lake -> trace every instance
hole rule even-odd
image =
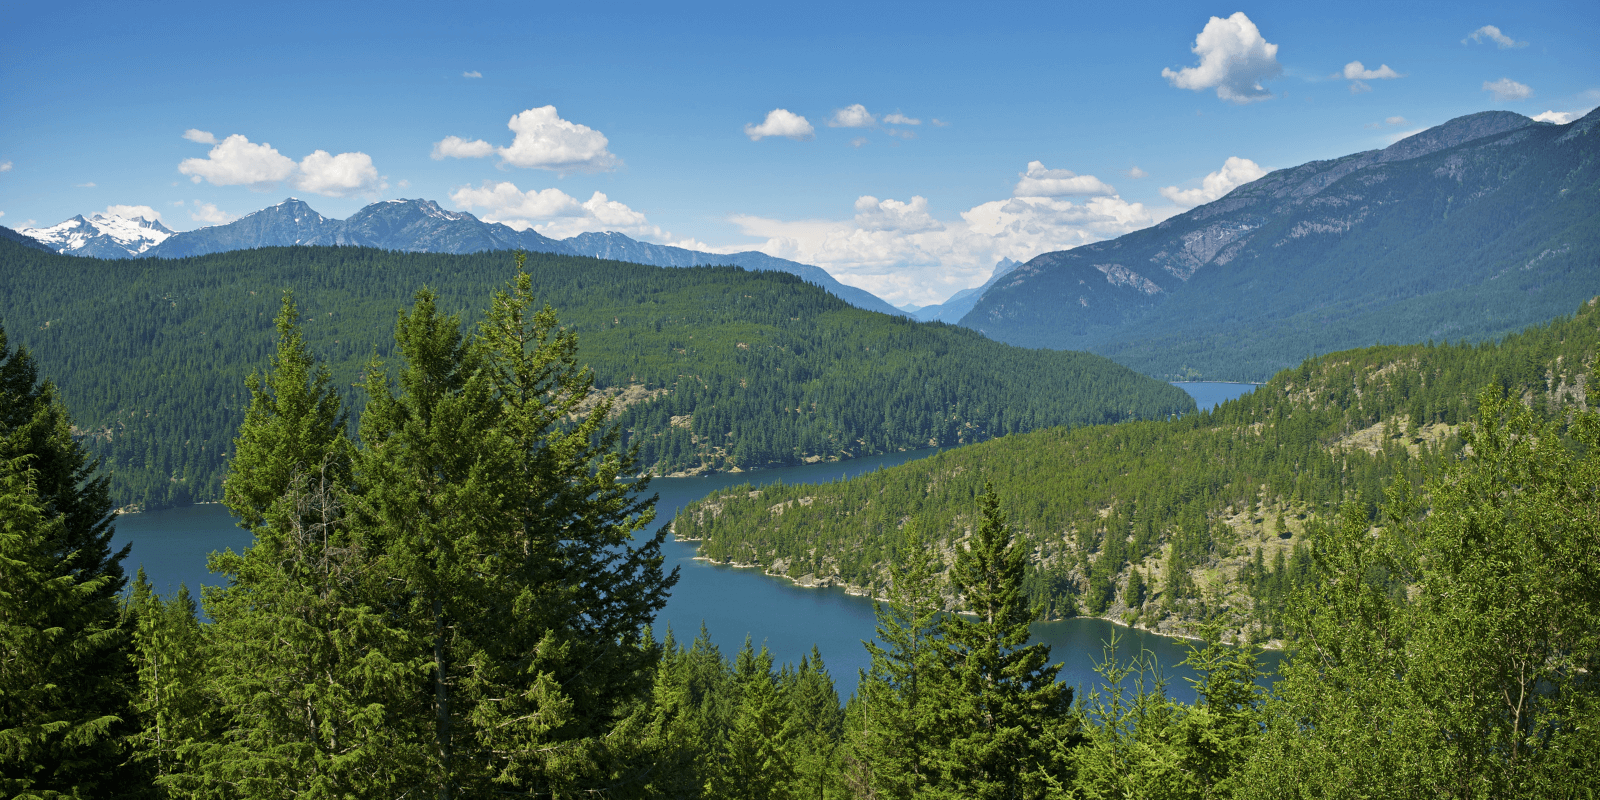
[[[685,644],[704,626],[723,653],[731,657],[748,635],[758,647],[765,643],[778,663],[796,662],[817,645],[843,696],[856,687],[858,671],[870,665],[862,640],[874,637],[874,609],[870,599],[845,594],[840,588],[809,589],[750,570],[695,561],[695,543],[668,540],[663,547],[667,570],[678,566],[681,578],[655,624],[658,637],[669,628]],[[201,505],[122,516],[117,522],[115,543],[132,543],[127,570],[143,565],[156,589],[168,593],[184,582],[194,591],[198,585],[219,583],[205,568],[206,554],[213,550],[247,548],[251,538],[220,505]],[[1127,658],[1142,649],[1151,650],[1170,678],[1172,694],[1190,701],[1194,694],[1182,679],[1194,674],[1178,664],[1186,655],[1182,640],[1135,631],[1098,619],[1073,619],[1033,625],[1034,639],[1052,645],[1052,659],[1064,663],[1060,679],[1071,685],[1087,686],[1098,680],[1092,669],[1102,655],[1102,645],[1114,632],[1126,638],[1120,653]],[[648,488],[659,496],[657,516],[660,525],[669,523],[681,507],[710,493],[745,483],[820,483],[851,477],[933,454],[932,449],[848,461],[691,478],[655,478]],[[1224,400],[1254,388],[1247,384],[1221,384],[1238,388]],[[1262,662],[1275,668],[1279,654],[1266,653]]]
[[[1171,382],[1175,386],[1181,388],[1193,398],[1201,410],[1213,409],[1222,403],[1250,392],[1257,388],[1259,384],[1219,382]]]

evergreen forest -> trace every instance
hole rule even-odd
[[[1011,348],[967,330],[862,311],[791,275],[723,267],[670,269],[534,252],[526,260],[537,302],[560,308],[565,329],[580,334],[579,361],[592,369],[599,396],[611,397],[624,448],[638,446],[638,469],[655,475],[747,469],[968,443],[1035,429],[1166,417],[1194,409],[1187,394],[1095,355]],[[294,291],[304,337],[329,367],[334,390],[353,413],[366,401],[360,389],[371,356],[391,359],[398,301],[425,284],[442,307],[477,323],[482,298],[510,274],[511,253],[427,254],[344,247],[265,248],[180,259],[105,260],[60,256],[0,240],[0,321],[14,345],[26,347],[70,407],[86,452],[99,461],[117,507],[152,508],[218,500],[249,398],[244,379],[272,352],[274,321],[283,292]]]
[[[617,416],[581,361],[580,334],[542,304],[532,271],[519,271],[473,322],[443,311],[439,294],[421,290],[393,324],[391,345],[364,365],[356,410],[313,345],[298,296],[277,296],[269,348],[253,366],[222,498],[254,536],[252,547],[211,556],[227,586],[159,596],[109,548],[114,502],[53,381],[30,352],[0,342],[0,792],[9,797],[392,798],[402,797],[1081,798],[1590,797],[1600,745],[1600,418],[1584,388],[1595,367],[1596,306],[1497,345],[1384,348],[1323,356],[1212,414],[1083,430],[1054,429],[963,449],[1027,466],[1005,443],[1056,444],[1064,459],[1135,479],[1151,470],[1105,442],[1195,455],[1166,481],[1186,488],[1165,508],[1156,481],[1096,518],[1131,546],[1148,518],[1169,551],[1222,542],[1201,500],[1309,513],[1290,533],[1303,548],[1306,577],[1285,589],[1277,621],[1292,653],[1267,694],[1253,650],[1213,617],[1190,652],[1196,701],[1174,700],[1158,664],[1107,641],[1099,685],[1080,693],[1059,683],[1049,647],[1029,641],[1028,623],[1041,614],[1037,499],[1063,489],[1021,487],[1009,472],[977,459],[928,477],[961,486],[959,538],[933,512],[902,513],[878,583],[877,634],[858,691],[841,702],[820,652],[785,666],[749,644],[727,657],[702,632],[687,644],[650,626],[678,577],[664,569],[651,504],[617,481],[640,468]],[[869,484],[885,504],[904,467],[859,483],[808,488],[814,509]],[[1281,471],[1255,439],[1302,461]],[[1312,458],[1366,449],[1374,464]]]
[[[1494,342],[1369,347],[1312,358],[1238,399],[1178,419],[1078,429],[1049,429],[964,447],[846,481],[822,485],[735,487],[686,507],[673,523],[678,538],[700,541],[700,553],[716,561],[753,565],[804,583],[840,584],[879,597],[894,565],[908,556],[903,531],[914,521],[941,557],[942,576],[976,525],[973,508],[986,483],[993,483],[1027,548],[1029,597],[1047,619],[1086,614],[1169,634],[1198,635],[1210,624],[1244,641],[1284,645],[1287,598],[1313,578],[1316,542],[1349,506],[1377,525],[1386,488],[1396,481],[1415,486],[1465,457],[1465,425],[1478,411],[1483,387],[1522,400],[1540,419],[1565,421],[1576,408],[1587,408],[1584,394],[1600,344],[1600,309],[1592,299],[1572,315]],[[946,581],[945,609],[964,607]]]

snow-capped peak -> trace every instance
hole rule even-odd
[[[108,213],[93,215],[87,219],[79,215],[53,226],[42,228],[23,228],[19,232],[43,243],[60,253],[115,257],[137,255],[164,241],[175,233],[157,220],[148,220],[141,216],[129,217]]]

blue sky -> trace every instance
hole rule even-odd
[[[1600,5],[1588,3],[1086,4],[711,4],[256,4],[241,12],[220,3],[92,3],[12,7],[0,71],[0,224],[21,229],[122,206],[143,207],[179,231],[225,221],[294,195],[338,219],[377,199],[418,197],[560,238],[586,230],[620,230],[637,238],[725,252],[751,248],[814,264],[897,303],[931,303],[984,279],[1000,257],[1023,258],[1144,227],[1270,170],[1384,146],[1402,135],[1467,113],[1500,108],[1558,120],[1600,104]]]

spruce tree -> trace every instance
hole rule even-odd
[[[117,672],[106,667],[123,657],[126,638],[117,625],[115,602],[104,594],[113,577],[78,568],[76,553],[60,554],[56,547],[64,540],[65,515],[48,513],[49,502],[36,489],[36,473],[26,467],[29,456],[0,459],[0,792],[7,796],[105,796],[129,788],[118,784],[116,771],[124,749],[117,736],[124,718],[106,711],[104,697],[119,701],[126,691]],[[83,560],[92,563],[98,554],[91,550]]]
[[[286,295],[277,320],[278,342],[268,375],[249,379],[252,401],[236,442],[237,454],[225,483],[227,504],[255,538],[247,551],[212,554],[210,569],[228,577],[228,587],[206,590],[209,688],[220,707],[217,734],[178,748],[178,758],[193,767],[164,781],[176,793],[232,792],[247,797],[327,797],[397,795],[420,779],[421,752],[405,722],[418,665],[404,646],[407,637],[377,603],[388,577],[368,546],[355,536],[347,514],[350,450],[329,378],[303,343],[292,298]],[[162,685],[158,680],[145,683],[147,696]],[[153,642],[151,659],[166,658]]]
[[[631,538],[653,520],[653,498],[636,498],[644,483],[621,482],[637,472],[631,453],[620,451],[609,401],[592,402],[592,375],[576,363],[576,336],[562,329],[549,306],[537,312],[521,254],[511,290],[498,293],[477,336],[463,337],[458,318],[440,313],[432,293],[424,289],[396,326],[396,346],[403,360],[396,395],[381,364],[367,369],[368,404],[359,423],[362,446],[355,459],[355,508],[363,541],[381,553],[391,588],[382,603],[403,627],[427,676],[427,691],[418,697],[425,723],[427,785],[440,798],[497,789],[537,793],[625,790],[638,773],[628,767],[632,751],[609,735],[634,714],[644,714],[656,656],[643,633],[676,577],[661,574],[661,532],[637,545]]]
[[[914,519],[906,524],[897,553],[899,557],[892,562],[888,603],[876,603],[877,641],[865,642],[873,663],[860,677],[861,730],[854,743],[854,755],[864,773],[861,782],[869,785],[874,795],[889,798],[910,798],[918,796],[937,780],[937,757],[945,744],[939,706],[954,690],[947,654],[946,623],[936,572],[938,562]]]
[[[140,730],[133,738],[133,762],[143,768],[143,777],[161,797],[172,796],[168,789],[191,773],[195,746],[213,734],[211,727],[216,721],[216,705],[207,685],[205,632],[198,619],[196,604],[184,585],[173,596],[164,598],[155,593],[142,567],[137,571],[124,606],[125,626],[133,636],[132,654],[139,686],[135,704]]]
[[[942,778],[936,790],[941,796],[975,798],[1012,798],[1040,796],[1045,788],[1044,775],[1051,769],[1052,755],[1045,750],[1046,733],[1054,733],[1068,718],[1072,690],[1054,682],[1061,665],[1049,665],[1049,645],[1029,643],[1029,625],[1040,612],[1028,606],[1023,589],[1025,554],[1016,542],[991,485],[979,499],[980,522],[964,550],[960,550],[950,577],[966,611],[977,619],[951,618],[947,635],[954,681],[942,704],[950,735],[949,746],[940,759]]]

